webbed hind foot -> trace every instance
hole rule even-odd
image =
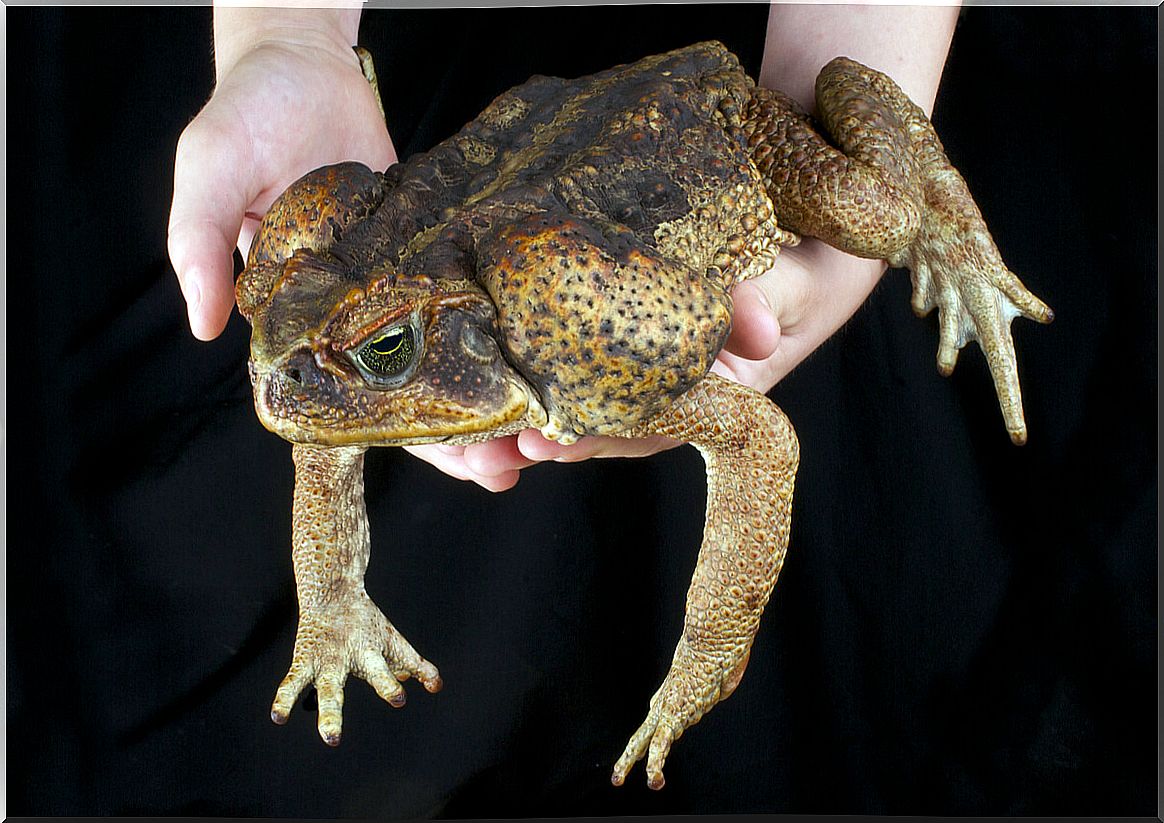
[[[889,259],[891,265],[909,268],[913,285],[912,308],[921,317],[938,308],[940,338],[937,356],[938,371],[946,377],[954,371],[959,349],[976,339],[985,354],[1008,433],[1015,444],[1025,444],[1027,437],[1015,351],[1009,324],[1017,315],[1046,324],[1054,318],[1052,310],[1026,288],[1004,263],[963,180],[952,167],[926,181],[927,208],[921,231],[909,247]]]
[[[914,286],[912,304],[919,315],[938,307],[940,331],[937,368],[946,376],[953,370],[959,348],[976,339],[986,355],[1007,429],[1016,445],[1027,440],[1010,320],[1021,315],[1042,323],[1050,322],[1054,314],[1006,268],[964,180],[951,164],[927,116],[888,76],[846,58],[836,58],[823,68],[815,84],[819,122],[788,97],[767,89],[757,89],[749,105],[746,133],[758,168],[764,177],[781,221],[795,231],[819,238],[849,254],[887,260],[891,265],[910,268]]]

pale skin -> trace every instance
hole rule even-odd
[[[242,8],[215,6],[214,27],[217,84],[213,97],[185,130],[178,145],[168,243],[170,256],[186,301],[191,331],[200,340],[211,340],[222,333],[234,304],[232,253],[236,245],[245,257],[262,216],[282,190],[312,168],[355,159],[379,170],[397,161],[391,138],[353,50],[359,25],[359,9]],[[789,93],[810,111],[814,108],[813,83],[820,68],[835,56],[845,55],[888,74],[928,114],[932,109],[958,12],[957,6],[771,5],[759,84]],[[732,334],[712,370],[765,393],[816,349],[860,308],[886,269],[885,262],[856,258],[807,237],[798,247],[783,250],[772,270],[737,287]],[[491,491],[504,491],[517,483],[522,469],[545,460],[573,462],[595,457],[644,456],[676,444],[661,436],[637,440],[589,437],[568,446],[546,440],[532,428],[514,436],[464,447],[424,446],[407,449],[453,477],[470,480]]]

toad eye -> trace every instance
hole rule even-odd
[[[413,327],[407,323],[391,327],[375,335],[354,352],[353,359],[367,378],[375,384],[398,384],[410,369],[414,362],[417,351],[417,339]]]

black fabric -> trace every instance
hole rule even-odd
[[[803,446],[791,550],[741,688],[674,746],[662,793],[647,792],[641,765],[621,790],[609,786],[609,771],[669,662],[699,539],[704,491],[699,455],[686,448],[644,460],[533,467],[512,492],[494,496],[389,449],[369,456],[366,482],[374,542],[367,588],[413,645],[440,666],[447,688],[434,697],[409,684],[407,708],[390,710],[358,679],[348,683],[343,745],[332,751],[318,740],[311,709],[300,705],[283,729],[268,721],[268,705],[289,661],[296,619],[289,542],[292,471],[289,446],[263,430],[253,415],[245,369],[248,329],[237,315],[216,343],[194,341],[164,248],[175,141],[212,89],[209,9],[78,10],[8,8],[7,513],[8,811],[14,815],[109,814],[341,817],[584,815],[729,812],[1150,815],[1155,812],[1157,459],[1156,10],[968,8],[957,32],[934,119],[952,158],[966,176],[1008,262],[1058,314],[1050,328],[1015,322],[1031,443],[1018,449],[1007,441],[981,353],[968,348],[951,380],[935,374],[936,320],[910,314],[908,277],[892,272],[854,319],[772,393],[794,421]],[[405,156],[448,136],[494,96],[532,73],[575,75],[700,39],[721,38],[758,70],[765,7],[642,7],[367,12],[361,38],[376,54],[396,144]]]

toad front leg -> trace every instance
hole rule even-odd
[[[614,768],[611,782],[620,786],[634,763],[646,754],[648,785],[655,790],[664,786],[663,765],[673,742],[715,705],[733,692],[743,676],[759,621],[779,574],[788,542],[794,479],[799,457],[798,440],[785,414],[762,394],[711,373],[659,417],[626,433],[626,437],[659,434],[695,444],[706,461],[708,489],[703,540],[688,595],[684,628],[667,675],[651,700],[647,717],[630,740]]]
[[[293,560],[299,600],[299,622],[291,668],[279,687],[270,714],[275,723],[285,723],[297,697],[310,682],[318,689],[318,730],[326,744],[339,744],[342,724],[343,687],[349,672],[367,680],[384,700],[396,707],[404,705],[405,693],[399,682],[415,676],[430,693],[442,688],[437,667],[420,657],[373,603],[363,587],[370,542],[362,478],[364,447],[323,448],[298,444],[292,448],[296,474],[293,516]]]

